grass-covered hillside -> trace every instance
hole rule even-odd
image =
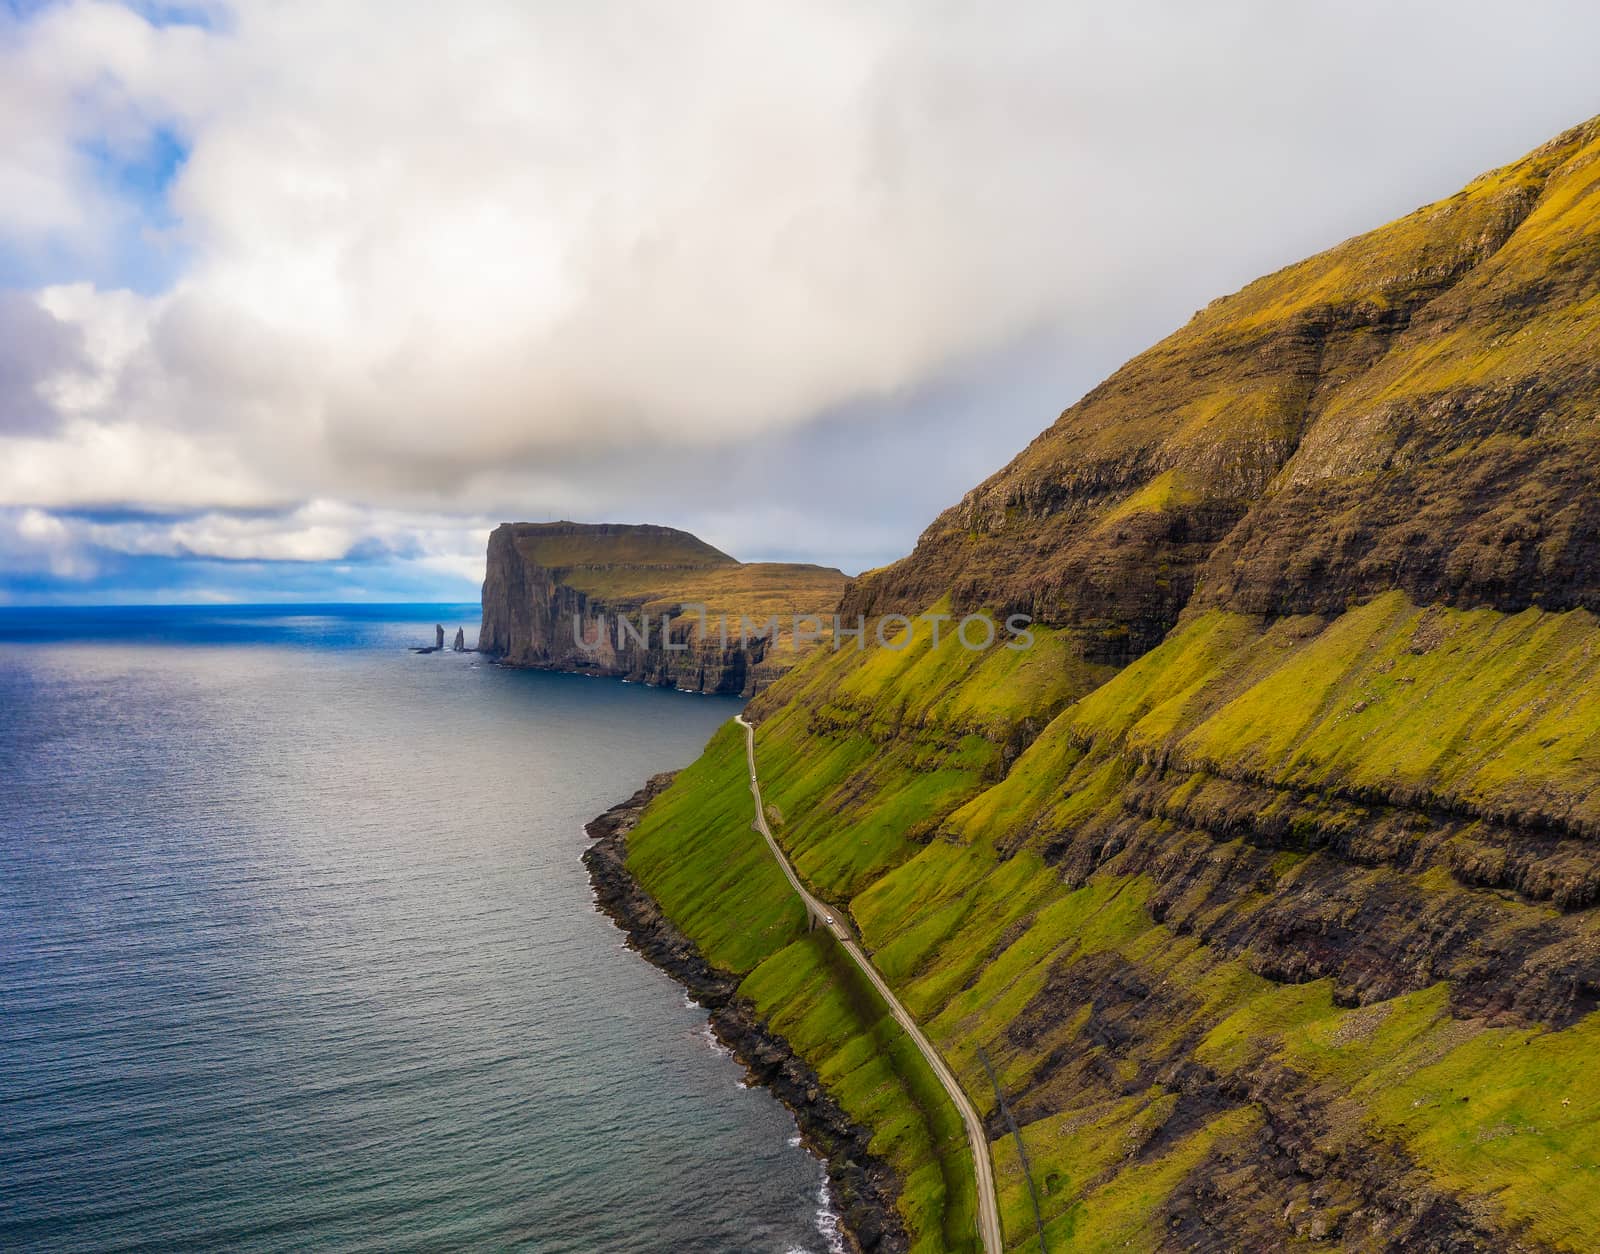
[[[990,1058],[1022,1135],[1050,1250],[1587,1250],[1600,1230],[1600,750],[1600,504],[1594,496],[1600,357],[1600,125],[1590,123],[1444,201],[1221,300],[1071,409],[1011,466],[934,524],[910,558],[858,582],[845,601],[863,612],[1030,609],[1049,621],[1030,650],[932,648],[925,627],[907,650],[817,651],[753,703],[759,766],[774,833],[815,891],[850,916],[878,966],[987,1114],[1009,1249],[1038,1249],[1029,1185],[978,1053]],[[812,1066],[902,1181],[900,1212],[916,1248],[971,1248],[972,1182],[959,1121],[916,1055],[805,917],[753,832],[739,730],[731,727],[656,801],[629,840],[629,868],[664,910]]]
[[[688,533],[668,527],[642,524],[581,524],[561,522],[542,524],[506,524],[503,528],[516,555],[529,567],[547,572],[553,582],[586,595],[600,608],[610,607],[620,612],[676,613],[684,602],[704,604],[709,615],[728,615],[732,632],[737,633],[739,614],[762,622],[776,614],[785,620],[796,614],[830,614],[846,580],[836,569],[801,563],[743,563]]]
[[[845,598],[849,613],[918,612],[946,594],[961,608],[1017,609],[1076,631],[1085,649],[1121,661],[1158,643],[1197,593],[1210,604],[1267,613],[1338,610],[1350,599],[1400,586],[1420,601],[1600,608],[1600,497],[1595,450],[1600,360],[1600,118],[1433,205],[1260,280],[1204,308],[1181,330],[1132,360],[1063,414],[1020,455],[932,523],[907,559],[860,577]]]

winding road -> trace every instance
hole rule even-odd
[[[895,1019],[913,1040],[962,1116],[970,1146],[976,1182],[978,1230],[986,1254],[1002,1254],[1003,1242],[988,1139],[981,1118],[947,1064],[868,959],[843,922],[824,904],[804,887],[786,855],[773,836],[767,823],[756,770],[754,728],[740,713],[735,720],[745,729],[751,790],[755,809],[755,823],[796,894],[801,898],[811,918],[825,926],[883,998]]]

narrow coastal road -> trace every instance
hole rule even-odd
[[[754,728],[741,714],[735,717],[746,733],[751,792],[754,800],[756,824],[796,894],[801,898],[809,913],[831,933],[886,1002],[894,1018],[911,1037],[961,1114],[971,1149],[976,1182],[978,1228],[986,1254],[1002,1254],[1003,1243],[988,1140],[980,1116],[944,1060],[868,959],[843,922],[833,915],[832,910],[806,890],[766,822],[754,756]]]

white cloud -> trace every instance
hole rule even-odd
[[[444,554],[426,555],[415,559],[416,565],[425,570],[435,572],[452,580],[464,582],[468,584],[480,582],[484,577],[484,560],[481,543],[477,551],[459,554]]]
[[[174,517],[59,514],[37,509],[0,509],[0,586],[45,586],[48,596],[70,600],[127,599],[190,602],[198,600],[282,599],[286,591],[300,600],[361,599],[370,593],[388,599],[425,599],[440,594],[471,599],[480,580],[490,520],[398,513],[320,500],[290,511],[247,514],[216,512]]]
[[[373,493],[459,481],[507,461],[528,466],[604,440],[679,443],[723,439],[800,420],[855,396],[895,390],[1052,314],[1059,304],[1063,247],[1045,231],[1048,167],[996,156],[1028,139],[1000,116],[940,119],[942,91],[983,103],[994,66],[958,57],[964,32],[913,39],[909,14],[847,6],[721,5],[692,20],[652,5],[603,5],[579,19],[569,7],[481,4],[454,11],[444,26],[436,5],[387,5],[383,21],[353,33],[345,7],[294,4],[240,7],[227,35],[145,28],[134,16],[98,5],[67,6],[44,18],[18,58],[44,82],[62,142],[94,126],[130,150],[144,128],[168,122],[192,133],[192,153],[171,195],[197,259],[167,297],[148,303],[137,353],[100,356],[107,421],[227,431],[252,459],[304,492],[336,482]],[[76,292],[57,300],[90,326],[121,321],[126,294],[101,293],[107,312]],[[1048,48],[1016,44],[1009,51],[1037,76]],[[90,86],[88,104],[60,101]]]
[[[42,511],[35,509],[28,509],[20,512],[16,522],[16,530],[19,537],[26,541],[43,546],[60,543],[66,538],[67,528],[62,521]]]
[[[901,513],[856,512],[854,525],[911,538],[945,492],[958,423],[994,426],[1000,450],[1021,442],[1101,371],[1223,288],[1452,187],[1594,109],[1589,54],[1600,17],[1580,4],[1358,3],[1326,9],[1237,0],[1205,6],[1148,0],[1116,6],[715,2],[696,6],[472,0],[446,7],[405,0],[370,8],[281,0],[217,6],[213,27],[155,26],[118,4],[63,2],[0,34],[0,246],[79,280],[41,289],[36,306],[81,337],[81,355],[51,361],[19,394],[50,401],[54,423],[0,424],[0,504],[184,511],[192,520],[96,539],[220,557],[334,559],[389,527],[471,531],[486,513],[616,514],[655,469],[683,475],[682,493],[649,492],[655,518],[709,517],[725,533],[776,526],[843,481],[790,441],[821,415],[885,413],[916,435],[904,407],[1031,334],[1059,358],[1050,407],[1013,414],[1003,379],[896,452],[890,465],[910,481]],[[164,131],[183,138],[189,157],[158,206],[105,171],[138,159]],[[776,479],[743,483],[694,470],[764,440],[794,451]],[[153,256],[177,261],[176,277],[145,296],[116,286]],[[350,516],[312,522],[308,502],[341,502]]]
[[[55,580],[82,581],[94,578],[99,568],[92,558],[75,543],[68,525],[52,515],[35,508],[17,511],[0,510],[0,575],[34,575],[47,573]]]

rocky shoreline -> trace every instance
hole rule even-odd
[[[900,1183],[890,1167],[869,1152],[870,1130],[852,1122],[809,1067],[781,1037],[769,1030],[749,1003],[737,996],[739,978],[710,966],[695,946],[662,912],[625,867],[626,839],[647,806],[672,780],[671,773],[655,776],[631,797],[589,822],[585,829],[594,840],[583,856],[601,910],[619,925],[633,948],[680,983],[709,1011],[712,1030],[745,1067],[752,1081],[770,1090],[795,1116],[806,1144],[824,1160],[847,1237],[862,1254],[898,1254],[909,1246],[895,1203]]]

